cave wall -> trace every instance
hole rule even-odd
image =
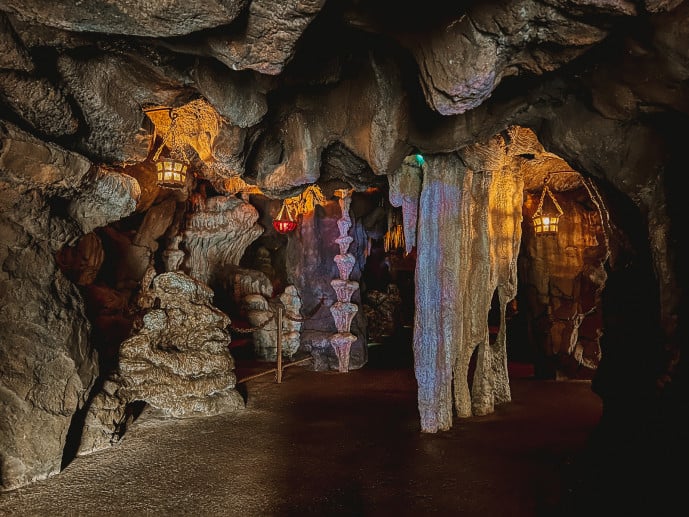
[[[603,333],[602,316],[603,310],[601,296],[607,277],[604,265],[611,253],[604,223],[609,213],[593,191],[589,194],[584,186],[574,190],[556,192],[555,196],[563,212],[556,235],[535,235],[532,218],[540,199],[540,192],[526,195],[524,210],[523,248],[520,257],[519,277],[520,289],[526,290],[522,298],[527,303],[521,308],[529,313],[529,338],[538,351],[535,356],[536,376],[540,378],[592,378],[601,360],[600,337]]]
[[[98,357],[89,339],[90,326],[85,313],[84,301],[77,287],[64,276],[57,266],[55,255],[62,246],[75,240],[84,229],[91,230],[94,220],[100,223],[118,219],[133,211],[140,192],[135,179],[122,175],[113,177],[101,172],[83,157],[54,145],[43,142],[4,122],[0,127],[2,146],[0,153],[0,196],[2,207],[0,214],[2,279],[0,321],[0,370],[3,416],[0,425],[0,467],[2,488],[13,488],[59,472],[72,418],[83,405],[98,375]],[[100,193],[107,199],[100,203],[83,202],[80,193]],[[93,194],[88,198],[98,200]]]

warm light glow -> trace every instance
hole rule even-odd
[[[532,218],[534,229],[536,235],[555,234],[558,232],[559,226],[559,218],[563,213],[562,209],[547,185],[547,180],[546,180],[539,202],[538,206]],[[544,214],[544,202],[547,196],[549,198],[556,212],[549,211]]]
[[[559,221],[559,217],[555,216],[546,216],[538,217],[538,216],[533,218],[534,229],[536,234],[552,234],[558,232]]]
[[[182,188],[185,186],[186,182],[188,164],[171,159],[164,158],[156,161],[157,177],[157,181],[160,186],[166,188]]]
[[[296,216],[303,215],[313,212],[317,204],[323,206],[326,204],[326,199],[319,186],[315,184],[309,186],[298,196],[285,199],[284,201],[291,213],[292,213]]]
[[[405,242],[403,226],[401,224],[397,224],[390,229],[385,233],[384,240],[384,246],[385,252],[388,252],[396,250],[405,248]]]

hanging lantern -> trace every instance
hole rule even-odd
[[[187,163],[170,158],[164,158],[157,161],[156,160],[157,180],[158,185],[165,188],[173,188],[177,189],[185,187],[186,182],[186,176],[188,167]]]
[[[292,215],[290,210],[288,209],[283,201],[281,208],[277,216],[273,221],[273,226],[278,233],[285,234],[291,232],[296,229],[297,223],[294,219]]]
[[[173,189],[180,189],[185,187],[189,161],[184,151],[183,146],[178,146],[176,140],[176,128],[178,115],[174,110],[170,110],[170,115],[171,121],[170,126],[160,146],[152,158],[156,167],[157,179],[157,184],[162,187]]]
[[[548,181],[547,175],[541,195],[538,206],[532,218],[535,233],[539,236],[544,235],[552,235],[557,234],[559,226],[559,219],[563,212],[559,204],[547,185]],[[547,196],[550,200],[555,210],[544,210],[544,202]]]

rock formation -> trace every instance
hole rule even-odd
[[[104,222],[121,218],[134,209],[136,188],[113,188],[121,196],[102,206],[82,204],[82,208],[58,213],[51,209],[63,199],[78,198],[81,192],[91,191],[99,185],[99,176],[88,160],[56,145],[43,142],[9,124],[1,123],[2,146],[0,153],[0,260],[2,266],[0,276],[0,375],[3,417],[0,421],[0,478],[4,489],[14,488],[59,472],[72,418],[83,406],[98,375],[97,353],[89,341],[90,326],[86,317],[83,299],[76,286],[69,281],[58,268],[55,256],[63,245],[77,241],[82,227],[90,229],[93,216]],[[94,250],[91,267],[79,265],[76,280],[87,281],[100,260],[94,239],[81,248]],[[131,185],[131,178],[120,176],[117,185]]]
[[[122,383],[122,396],[128,401],[145,401],[166,416],[184,418],[213,415],[243,407],[243,399],[235,389],[234,363],[228,349],[230,338],[226,329],[230,322],[227,316],[211,305],[213,294],[208,287],[179,272],[169,272],[153,277],[150,288],[143,286],[139,302],[143,312],[141,327],[122,343],[120,350],[119,375]]]
[[[183,268],[188,271],[190,276],[202,282],[213,284],[224,278],[229,266],[237,266],[247,246],[264,231],[256,222],[258,218],[256,210],[249,204],[235,197],[214,196],[207,199],[201,197],[195,211],[189,214],[183,236],[184,247],[188,252],[183,263]]]

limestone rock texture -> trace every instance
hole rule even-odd
[[[339,265],[359,285],[350,302],[361,306],[369,240],[380,239],[383,206],[352,207],[351,241],[341,239],[334,191],[347,188],[364,197],[373,191],[403,210],[407,251],[416,259],[414,341],[421,429],[430,433],[451,427],[454,416],[484,415],[511,398],[505,363],[510,344],[505,311],[517,295],[547,373],[576,378],[585,368],[613,421],[632,424],[639,409],[671,427],[686,404],[689,325],[685,195],[686,135],[689,131],[689,0],[498,0],[493,2],[268,0],[83,0],[0,0],[0,279],[1,485],[10,489],[57,472],[80,444],[83,453],[103,446],[107,420],[127,422],[132,410],[112,375],[122,342],[129,338],[138,294],[150,268],[180,280],[184,274],[208,286],[177,289],[160,281],[170,310],[149,306],[148,330],[134,341],[141,350],[154,350],[147,365],[171,386],[168,395],[142,382],[140,394],[182,415],[185,390],[200,398],[204,413],[215,411],[203,387],[190,381],[186,364],[172,377],[177,355],[160,350],[165,320],[187,331],[184,322],[169,319],[176,305],[201,307],[215,347],[226,338],[218,310],[230,305],[234,267],[264,271],[276,294],[293,285],[302,301],[301,349],[313,353],[315,370],[336,370],[339,362],[327,338],[337,331],[330,308],[338,299],[330,280],[340,277]],[[153,157],[163,138],[144,111],[155,106],[172,109],[204,103],[218,116],[214,131],[197,130],[186,149],[190,162],[186,185],[176,190],[157,186]],[[562,221],[562,236],[540,242],[525,228],[548,171],[573,169],[580,179],[552,178],[550,185],[571,219]],[[314,185],[321,187],[328,203],[298,217],[298,229],[280,236],[271,227],[276,205]],[[367,363],[367,321],[361,309],[351,322],[350,370]],[[210,375],[203,380],[210,390],[232,389],[231,373]],[[495,304],[500,324],[494,340],[486,321]],[[466,363],[475,352],[478,374],[469,386]],[[221,354],[210,359],[215,372],[232,367]],[[427,159],[421,168],[407,168],[416,153]],[[217,402],[232,407],[234,394]]]
[[[82,233],[87,234],[96,228],[104,226],[111,221],[118,220],[134,212],[141,193],[138,182],[133,178],[118,171],[111,171],[100,169],[87,187],[82,189],[80,195],[72,200],[68,208],[68,213],[79,225]]]
[[[340,264],[335,261],[337,257],[347,262],[346,270],[348,280],[356,282],[360,279],[363,266],[363,252],[365,245],[365,236],[361,221],[351,218],[349,234],[353,239],[345,255],[339,254],[340,246],[336,241],[341,235],[338,223],[343,216],[338,199],[333,196],[326,205],[302,217],[300,225],[288,242],[286,262],[289,282],[297,288],[303,304],[303,314],[308,316],[302,326],[302,347],[313,355],[315,370],[340,370],[340,361],[328,339],[338,330],[332,309],[339,303],[338,294],[331,283],[333,279],[341,279]],[[357,288],[351,295],[351,305],[355,307],[345,317],[346,309],[342,311],[342,324],[350,323],[346,332],[357,337],[354,341],[348,341],[349,349],[348,370],[358,369],[365,365],[367,359],[366,336],[366,322],[362,311],[355,310],[361,302],[361,294]]]
[[[150,287],[144,287],[140,296],[140,304],[143,312],[141,327],[120,346],[119,373],[123,387],[123,396],[129,401],[145,401],[168,417],[183,418],[214,415],[243,407],[243,400],[235,388],[234,363],[228,349],[230,338],[226,328],[230,322],[226,315],[212,306],[213,292],[206,286],[179,272],[168,272],[154,277]]]
[[[290,285],[285,288],[284,292],[280,294],[279,299],[285,310],[281,329],[283,353],[287,358],[292,359],[301,346],[301,330],[303,323],[303,318],[301,314],[302,301],[295,286]]]
[[[216,196],[206,199],[200,198],[197,210],[189,214],[183,234],[183,242],[188,253],[182,265],[194,279],[207,283],[213,283],[219,275],[223,277],[228,266],[237,266],[248,245],[252,242],[263,232],[263,228],[257,223],[258,213],[253,206],[238,198],[225,196]]]
[[[99,32],[154,37],[163,37],[176,36],[228,24],[234,20],[246,4],[245,0],[227,1],[193,1],[176,0],[161,4],[154,2],[143,3],[133,0],[124,0],[104,3],[96,0],[92,0],[78,4],[68,1],[53,2],[42,0],[28,2],[9,0],[2,3],[4,9],[25,20],[58,28],[73,31]]]
[[[76,198],[78,194],[91,188],[91,163],[79,155],[55,145],[43,142],[7,123],[1,123],[2,145],[0,152],[0,285],[0,387],[3,414],[0,420],[0,478],[3,489],[11,489],[59,472],[72,418],[83,406],[98,373],[98,357],[89,341],[90,326],[85,313],[84,301],[78,289],[58,268],[55,255],[63,245],[75,241],[86,218],[52,213],[50,206],[62,199]],[[121,197],[114,199],[98,213],[104,223],[133,211],[135,202],[132,190],[124,189]]]

